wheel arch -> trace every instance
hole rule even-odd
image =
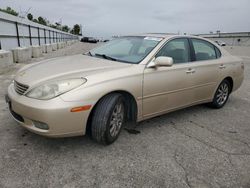
[[[233,90],[234,82],[232,77],[230,76],[226,76],[228,77],[224,77],[224,79],[223,79],[219,82],[218,82],[216,87],[214,89],[213,94],[211,100],[213,99],[216,92],[220,84],[225,80],[227,80],[230,84],[231,88],[230,89],[230,94]]]
[[[117,90],[115,91],[114,91],[107,93],[100,98],[99,99],[94,105],[93,108],[92,108],[87,121],[86,132],[89,135],[91,135],[91,123],[93,115],[94,110],[95,110],[98,105],[100,101],[101,100],[105,97],[111,94],[118,93],[116,94],[121,94],[124,98],[125,102],[126,114],[126,120],[127,122],[131,122],[135,123],[137,120],[138,110],[138,106],[134,96],[129,92],[124,90]]]
[[[222,80],[227,80],[230,84],[231,88],[230,89],[230,94],[233,90],[234,83],[232,77],[229,76],[225,78]]]

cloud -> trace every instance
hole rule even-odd
[[[104,36],[106,37],[114,35],[149,32],[168,32],[207,33],[210,31],[220,30],[225,32],[244,31],[250,31],[250,23],[249,14],[250,0],[244,0],[187,0],[166,1],[160,0],[105,0],[70,0],[72,1],[64,0],[14,0],[1,0],[0,7],[10,6],[18,10],[26,10],[31,7],[31,12],[36,16],[42,16],[53,22],[59,21],[61,18],[63,23],[71,26],[77,23],[82,24],[84,35],[93,36]]]

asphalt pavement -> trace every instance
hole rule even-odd
[[[16,64],[1,71],[0,80],[0,187],[62,187],[66,188],[77,187],[103,187],[107,188],[116,187],[184,187],[214,187],[250,188],[250,59],[247,54],[242,53],[245,63],[245,80],[240,89],[233,93],[225,107],[218,110],[210,109],[204,105],[200,105],[181,110],[139,123],[137,127],[139,134],[132,134],[123,130],[118,140],[113,145],[105,146],[96,143],[86,136],[69,138],[52,139],[36,135],[26,130],[16,123],[9,114],[7,105],[4,100],[4,95],[17,69],[23,66],[23,64]],[[32,62],[47,58],[85,52],[94,46],[90,44],[78,43],[52,54],[46,55],[42,58],[33,60]]]

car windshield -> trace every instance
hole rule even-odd
[[[101,58],[128,63],[137,64],[141,62],[156,46],[162,39],[163,38],[156,37],[134,36],[131,36],[127,37],[121,37],[110,41],[101,46],[91,50],[89,54],[96,57]]]

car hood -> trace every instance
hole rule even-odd
[[[101,72],[124,68],[132,65],[129,64],[121,63],[104,59],[89,56],[79,54],[81,55],[77,55],[57,58],[52,59],[43,61],[38,63],[28,65],[18,71],[16,77],[14,78],[16,81],[29,86],[34,85],[41,82],[49,80],[58,79],[85,77],[91,75]]]

